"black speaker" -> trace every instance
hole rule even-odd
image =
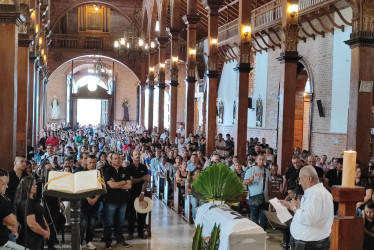
[[[324,114],[322,102],[321,100],[318,100],[316,101],[317,103],[319,114],[320,117],[325,117]]]
[[[248,97],[248,109],[252,109],[253,108],[252,105],[252,98],[250,97]]]

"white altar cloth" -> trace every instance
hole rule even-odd
[[[221,231],[220,234],[220,243],[219,250],[242,250],[247,249],[262,250],[266,250],[266,233],[260,226],[236,212],[232,210],[226,205],[221,205],[217,206],[211,203],[206,203],[199,207],[197,211],[195,223],[196,227],[199,224],[203,225],[203,237],[208,237],[213,229],[215,223],[220,226]]]

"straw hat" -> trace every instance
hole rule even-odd
[[[153,201],[148,197],[144,197],[144,200],[141,202],[139,202],[139,198],[136,198],[134,202],[134,207],[137,212],[140,213],[144,214],[150,212],[152,209],[153,205]]]

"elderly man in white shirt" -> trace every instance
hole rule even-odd
[[[293,199],[289,202],[285,201],[281,201],[287,208],[295,213],[290,227],[290,231],[292,236],[291,243],[291,249],[311,249],[328,250],[330,247],[330,235],[334,217],[334,209],[332,196],[324,187],[322,183],[319,183],[319,179],[316,170],[311,166],[305,166],[300,171],[299,178],[299,182],[305,192],[300,202],[297,200]]]

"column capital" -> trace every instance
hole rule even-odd
[[[197,14],[198,13],[195,13],[191,14],[187,14],[182,17],[182,19],[185,23],[186,25],[193,24],[197,24],[201,19],[201,15]]]
[[[160,36],[156,38],[156,39],[160,46],[162,48],[166,47],[167,42],[168,44],[169,38],[168,36]]]
[[[178,37],[181,33],[182,32],[182,28],[178,27],[169,27],[171,28],[167,28],[167,31],[169,35],[172,39],[178,39]]]
[[[280,61],[280,63],[297,63],[301,58],[298,54],[298,52],[296,51],[285,51],[280,53],[280,57],[277,58],[278,61]]]
[[[160,83],[156,86],[160,89],[165,89],[166,88],[166,84],[164,83]]]
[[[195,77],[186,77],[185,82],[188,84],[195,84],[196,82],[197,81]]]
[[[374,32],[372,31],[358,31],[360,32],[355,32],[350,34],[350,40],[345,41],[346,44],[350,46],[350,48],[361,47],[369,47],[374,48]]]
[[[215,71],[209,70],[207,71],[206,72],[206,76],[209,78],[218,78],[219,76],[219,75],[218,71]]]
[[[32,40],[29,36],[28,34],[24,33],[18,33],[18,47],[24,47],[28,48],[32,41]]]
[[[20,25],[24,18],[22,16],[21,18],[21,13],[19,8],[17,5],[9,4],[0,4],[0,23],[4,23],[15,24],[18,26]]]
[[[239,72],[240,73],[250,73],[253,68],[251,67],[250,63],[239,63],[234,69],[234,70]]]
[[[219,8],[221,8],[225,0],[203,0],[202,2],[203,6],[207,9],[209,9],[209,15],[219,15],[219,11],[218,13]]]

